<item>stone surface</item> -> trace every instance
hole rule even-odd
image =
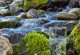
[[[17,12],[22,11],[22,8],[21,8],[15,5],[17,4],[24,1],[20,0],[14,0],[10,5],[10,11]]]
[[[80,16],[80,8],[74,8],[70,10],[69,13],[73,13],[77,15],[78,16]]]
[[[30,9],[27,13],[27,15],[26,13],[27,18],[37,18],[37,10],[33,9]]]
[[[5,15],[9,15],[10,13],[8,9],[1,9],[0,11],[0,15],[5,16]]]
[[[56,16],[57,19],[66,20],[71,20],[78,19],[77,15],[72,13],[64,12],[62,12],[57,15]]]
[[[44,7],[44,4],[45,6],[48,2],[48,0],[24,0],[24,9],[23,7],[24,11],[27,11],[34,8],[38,8],[38,9],[42,7]]]
[[[7,38],[1,37],[0,38],[0,55],[12,55],[13,53],[12,45],[11,44]]]

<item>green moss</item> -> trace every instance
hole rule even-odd
[[[16,20],[20,21],[22,18],[16,17]]]
[[[79,35],[80,37],[80,23],[76,25],[75,28],[74,28],[69,36],[69,37],[73,37],[74,39],[78,37]]]
[[[40,54],[43,55],[50,55],[50,50],[45,50],[47,51],[44,51]]]
[[[24,3],[22,2],[18,3],[14,5],[20,8],[23,8]]]
[[[5,6],[4,4],[0,4],[0,7]]]
[[[43,53],[45,51],[47,51],[49,53],[47,50],[49,50],[49,39],[46,38],[45,35],[35,32],[33,32],[28,34],[22,39],[21,44],[26,46],[26,51],[27,49],[28,54],[32,55],[37,54],[38,55],[42,55],[41,52]],[[46,53],[46,52],[44,53],[45,55]]]
[[[12,15],[14,15],[14,12],[12,11],[9,13]]]
[[[28,11],[30,9],[34,8],[45,5],[46,3],[47,5],[48,0],[24,0],[24,11]]]
[[[78,54],[79,55],[80,53],[80,36],[76,38],[75,41],[75,48]]]
[[[74,29],[73,29],[71,33],[68,37],[68,39],[67,43],[72,46],[70,47],[73,47],[73,44],[75,49],[76,49],[76,50],[78,54],[79,55],[80,55],[80,23],[76,25]],[[70,38],[74,38],[73,39],[73,40],[72,42]],[[69,40],[70,39],[70,42]],[[76,43],[74,43],[74,42],[75,42]]]
[[[14,46],[13,44],[13,55],[18,55],[18,54],[20,50],[20,45],[19,44],[15,44]]]
[[[3,21],[5,22],[0,22],[0,28],[15,28],[21,26],[20,22],[16,21]]]
[[[49,35],[47,33],[40,31],[35,31],[38,33],[45,35],[45,38],[46,36],[49,40]]]

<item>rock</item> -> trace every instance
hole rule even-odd
[[[15,33],[11,35],[10,35],[9,39],[12,44],[15,44],[20,42],[24,36],[24,35],[19,33]]]
[[[73,20],[71,21],[67,20],[65,21],[61,21],[57,22],[59,21],[53,22],[49,22],[51,23],[46,24],[43,26],[41,26],[46,28],[53,27],[67,27],[68,31],[67,29],[69,35],[70,33],[74,28],[75,24],[76,26],[77,21],[72,22],[74,21]]]
[[[64,12],[62,12],[57,15],[56,16],[57,19],[66,20],[71,20],[78,19],[77,15],[72,13]]]
[[[17,17],[22,18],[26,18],[26,14],[24,13],[19,14]]]
[[[0,37],[0,55],[12,55],[13,53],[12,45],[11,44],[8,39],[4,37]]]
[[[77,15],[78,17],[80,15],[79,11],[80,13],[80,8],[74,8],[70,10],[69,13],[72,13]]]
[[[12,21],[14,20],[10,21],[0,22],[0,28],[16,28],[22,25],[21,24],[21,23],[17,21]]]
[[[40,24],[38,25],[48,23],[50,21],[47,19],[41,19],[37,21],[37,24]]]
[[[37,13],[38,15],[45,14],[45,11],[43,10],[37,10]]]
[[[19,12],[23,10],[22,7],[19,7],[18,5],[21,1],[23,3],[23,1],[21,0],[14,0],[10,5],[10,11],[13,11],[15,14],[15,12]],[[22,6],[22,4],[20,5],[21,6]]]
[[[44,5],[48,3],[48,0],[42,0],[44,1],[40,0],[24,0],[24,11],[27,11],[33,8],[43,7]]]
[[[27,15],[26,13],[27,18],[37,18],[38,14],[37,16],[37,10],[33,9],[30,9],[27,13]]]
[[[0,13],[2,16],[9,15],[10,13],[8,9],[2,9],[1,8]]]

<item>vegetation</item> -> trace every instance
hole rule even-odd
[[[24,52],[27,51],[29,55],[34,55],[34,54],[37,54],[37,55],[50,55],[50,50],[49,50],[49,39],[48,38],[47,39],[45,34],[43,34],[43,32],[40,32],[38,33],[38,32],[32,32],[32,33],[26,34],[26,36],[21,40],[21,42],[19,43],[19,45],[16,45],[17,47],[15,47],[15,46],[13,47],[14,48],[14,55],[16,55],[17,54],[18,55],[20,52]],[[42,33],[41,35],[40,33]],[[20,46],[20,48],[19,47]],[[15,50],[17,50],[15,51]],[[18,51],[16,52],[16,51]]]
[[[71,34],[69,35],[68,40],[70,40],[73,39],[73,41],[68,41],[67,44],[70,44],[71,45],[71,47],[74,46],[74,49],[76,49],[76,51],[77,51],[78,55],[80,55],[80,47],[79,46],[80,46],[80,23],[76,25],[72,32],[71,32]],[[71,44],[71,43],[74,43],[74,44]],[[75,42],[75,43],[74,42]]]
[[[10,21],[0,22],[0,28],[13,28],[11,27],[15,28],[21,26],[21,25],[18,21],[12,20],[14,21]]]
[[[40,7],[38,6],[42,6],[46,4],[47,4],[48,0],[24,0],[24,11],[28,11],[30,9]]]

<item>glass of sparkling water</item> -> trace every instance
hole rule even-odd
[[[50,45],[50,55],[66,55],[66,49],[67,37],[67,27],[49,27],[49,39],[50,43],[49,41]]]

